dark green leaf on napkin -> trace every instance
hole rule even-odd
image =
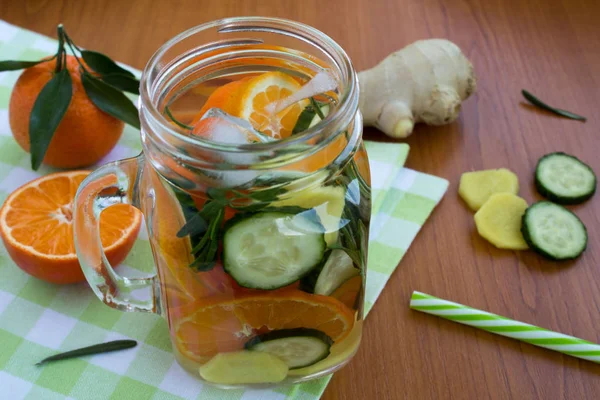
[[[134,347],[138,344],[135,340],[118,340],[114,341],[94,345],[54,355],[46,358],[35,364],[40,366],[46,363],[89,355],[97,354],[127,349]]]

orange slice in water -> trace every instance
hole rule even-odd
[[[335,299],[324,296],[308,294],[297,290],[282,291],[284,292],[248,296],[235,299],[192,304],[177,310],[171,310],[172,321],[177,321],[172,328],[179,351],[184,355],[198,362],[204,362],[218,353],[243,349],[245,342],[256,333],[279,329],[308,328],[317,329],[327,334],[335,341],[343,339],[352,329],[354,322],[354,312]]]
[[[74,199],[78,186],[89,173],[88,171],[74,171],[53,174],[42,177],[28,183],[15,190],[6,200],[0,211],[0,235],[10,256],[21,269],[38,278],[49,282],[62,284],[79,282],[85,280],[76,255],[73,236],[72,212]],[[100,220],[100,229],[101,241],[108,259],[113,266],[123,261],[135,242],[141,223],[141,213],[130,205],[119,204],[103,210]]]
[[[355,276],[345,282],[332,293],[331,297],[335,298],[350,308],[354,308],[356,304],[358,295],[359,295],[362,288],[362,276]]]
[[[212,108],[218,108],[234,116],[237,116],[239,98],[239,94],[244,88],[247,82],[252,78],[247,77],[245,78],[228,83],[216,89],[209,97],[201,109],[192,122],[192,125],[197,124],[208,110]]]
[[[266,73],[253,77],[247,77],[237,81],[231,82],[215,90],[210,96],[192,123],[192,125],[197,124],[205,113],[211,108],[219,108],[231,115],[249,121],[255,129],[278,139],[290,136],[300,114],[309,103],[306,99],[297,102],[273,116],[265,110],[266,105],[282,100],[300,89],[302,85],[294,78],[281,72],[275,71]],[[276,132],[269,126],[275,125],[279,128]]]
[[[249,80],[244,87],[241,96],[237,116],[248,121],[258,130],[275,138],[285,138],[290,136],[300,114],[309,103],[306,99],[295,103],[280,112],[275,116],[271,116],[266,110],[267,105],[277,102],[289,96],[299,90],[302,86],[299,82],[290,76],[281,72],[275,71],[262,74]],[[274,130],[270,127],[274,122],[279,128],[278,132]]]

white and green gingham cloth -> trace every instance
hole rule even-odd
[[[56,399],[99,400],[153,400],[190,399],[250,400],[319,399],[331,377],[296,385],[270,390],[220,390],[203,384],[183,371],[174,360],[165,319],[156,315],[120,312],[109,308],[99,301],[86,284],[58,286],[35,279],[21,271],[11,260],[4,247],[0,244],[0,399],[52,400]],[[373,200],[365,306],[368,313],[387,281],[422,226],[447,189],[448,181],[401,167],[408,153],[408,145],[366,142],[372,176]],[[30,156],[20,148],[12,137],[8,120],[8,104],[11,90],[21,71],[0,73],[0,205],[16,187],[53,170],[44,166],[35,172],[30,169]],[[56,52],[56,41],[0,21],[0,59],[36,60]],[[58,362],[41,367],[33,365],[39,360],[55,353],[106,341],[126,338],[138,340],[138,347],[123,351]],[[144,228],[132,251],[118,270],[123,275],[148,274],[153,265],[151,252]],[[141,148],[139,132],[128,126],[117,146],[101,163],[137,155]]]

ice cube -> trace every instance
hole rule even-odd
[[[243,119],[232,116],[218,108],[211,108],[202,116],[201,121],[209,118],[213,118],[210,125],[205,128],[209,135],[210,140],[221,143],[234,144],[244,144],[260,142],[264,143],[276,140],[275,139],[254,129],[250,122]]]
[[[232,116],[217,108],[211,108],[202,116],[201,120],[206,120],[211,119],[207,123],[203,124],[201,132],[195,130],[194,133],[204,138],[218,143],[240,145],[258,142],[269,142],[275,139],[256,131],[248,121]],[[258,175],[255,170],[244,170],[220,171],[211,173],[211,176],[218,181],[221,181],[221,185],[225,187],[237,187],[242,186],[255,179]],[[235,165],[245,164],[250,165],[258,161],[257,155],[247,152],[219,152],[218,161]]]

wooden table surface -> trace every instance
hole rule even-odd
[[[537,158],[550,151],[564,151],[582,158],[600,174],[600,116],[600,3],[596,0],[495,0],[283,1],[277,2],[100,0],[88,1],[3,0],[0,4],[0,19],[54,37],[56,24],[63,21],[70,35],[82,46],[107,53],[114,58],[141,69],[156,49],[170,37],[195,25],[225,16],[262,15],[290,18],[315,26],[337,40],[351,57],[358,71],[372,66],[389,53],[421,38],[444,37],[456,42],[474,63],[479,89],[463,106],[459,122],[438,128],[419,126],[407,142],[411,145],[408,167],[449,179],[449,190],[393,275],[367,321],[362,347],[351,363],[335,375],[323,399],[591,399],[600,397],[600,366],[409,310],[408,301],[413,289],[600,343],[600,195],[573,209],[587,225],[590,240],[588,250],[576,262],[558,263],[546,261],[532,252],[499,251],[477,235],[471,214],[457,196],[457,183],[462,172],[475,169],[507,167],[518,173],[522,195],[529,203],[540,199],[532,184],[532,174]],[[565,120],[525,105],[519,91],[525,87],[549,102],[589,117],[587,123]],[[366,130],[366,138],[384,138],[376,130]]]

